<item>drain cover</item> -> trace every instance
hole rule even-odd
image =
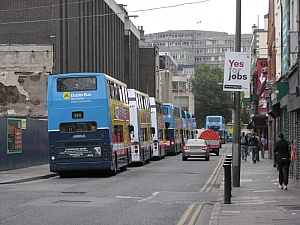
[[[80,200],[76,201],[77,200],[73,201],[75,200],[60,200],[52,203],[89,203],[92,201],[78,201]]]

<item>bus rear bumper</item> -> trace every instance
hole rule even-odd
[[[93,162],[67,163],[66,162],[62,163],[51,163],[50,166],[50,171],[52,172],[71,171],[75,171],[94,170],[110,170],[111,168],[111,163],[110,161],[107,161],[103,162]]]

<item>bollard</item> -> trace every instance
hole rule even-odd
[[[231,162],[224,162],[223,166],[224,168],[224,172],[225,170],[224,175],[225,179],[224,184],[224,204],[231,204]]]
[[[226,155],[225,161],[230,161],[231,163],[232,159],[232,155]]]
[[[225,162],[225,163],[229,163],[232,164],[232,155],[226,155]],[[232,190],[232,183],[231,176],[232,178],[231,173],[230,171],[230,173],[230,190]],[[233,196],[231,195],[230,195],[231,197]]]

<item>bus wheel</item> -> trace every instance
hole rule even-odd
[[[127,169],[127,165],[120,168],[121,171],[126,171]]]
[[[62,178],[68,178],[70,174],[67,172],[59,172],[59,177]]]

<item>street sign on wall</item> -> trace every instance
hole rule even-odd
[[[223,91],[230,91],[245,92],[250,91],[250,85],[251,57],[251,53],[247,52],[225,52],[224,78],[223,87]]]

